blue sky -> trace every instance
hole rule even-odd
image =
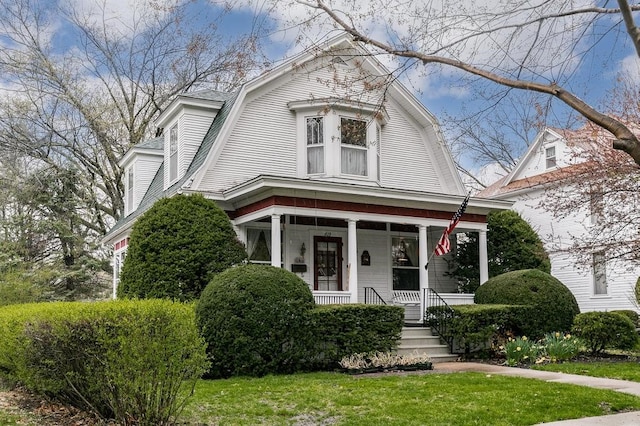
[[[549,69],[539,71],[544,78],[552,79],[562,71],[569,79],[573,91],[589,103],[599,106],[606,105],[606,94],[612,87],[621,70],[629,70],[637,79],[638,73],[637,58],[623,27],[615,25],[617,17],[605,19],[589,33],[582,34],[572,53],[581,58],[563,67],[555,68],[551,66],[557,56],[553,45],[547,46],[547,51],[540,56],[540,62],[544,63],[545,58],[549,58]],[[239,0],[231,3],[231,10],[220,23],[220,28],[230,35],[252,31],[261,31],[263,35],[261,40],[265,55],[271,64],[276,64],[310,44],[336,34],[335,30],[321,20],[305,27],[294,25],[305,19],[309,10],[295,1],[284,1],[286,6],[267,11],[271,3],[265,0]],[[411,89],[427,108],[442,120],[448,115],[460,115],[464,106],[465,114],[486,108],[487,102],[477,97],[467,83],[459,85],[458,74],[448,69],[418,67],[410,70],[401,77],[401,81]],[[106,13],[123,17],[140,12],[132,0],[104,0]],[[62,25],[54,26],[52,41],[55,49],[61,52],[74,46],[74,34]],[[195,0],[190,6],[199,18],[203,21],[216,14],[218,3],[207,0]],[[385,37],[388,33],[383,30],[384,8],[373,18],[364,16],[361,21],[374,36]],[[548,117],[550,125],[556,126],[573,123],[566,118],[568,109],[554,100],[552,112]],[[474,2],[455,3],[462,7],[473,4],[473,7],[488,6],[507,0],[479,0]],[[66,0],[72,5],[87,10],[96,4],[96,0]],[[484,44],[475,45],[474,54],[482,60],[491,61],[491,51],[483,51]],[[374,7],[375,0],[356,3],[365,13],[368,6]],[[393,58],[381,58],[389,67],[394,68]],[[589,55],[579,56],[581,50],[590,51]],[[479,87],[497,87],[484,83],[479,83]],[[575,0],[579,3],[590,4],[589,0]],[[526,44],[528,35],[524,33],[522,42]],[[342,6],[347,7],[348,1]]]

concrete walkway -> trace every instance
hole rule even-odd
[[[536,370],[469,362],[446,362],[434,364],[434,371],[471,372],[479,372],[498,375],[513,376],[536,379],[552,382],[572,384],[616,391],[633,395],[640,397],[640,383],[622,380],[618,380]],[[546,423],[547,426],[640,426],[640,411],[601,416]]]

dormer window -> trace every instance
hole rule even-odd
[[[556,153],[555,146],[550,146],[552,147],[547,147],[545,150],[546,164],[546,168],[548,169],[556,167]]]
[[[318,174],[324,172],[324,132],[323,117],[306,117],[306,132],[307,154],[307,174]]]
[[[176,123],[175,125],[171,127],[169,135],[169,181],[172,182],[176,180],[178,175],[177,168],[178,170],[178,127]]]
[[[363,120],[341,117],[340,128],[341,154],[341,174],[367,176],[367,122]]]
[[[332,98],[307,101],[295,101],[288,104],[289,108],[297,113],[298,121],[298,173],[300,177],[368,180],[374,182],[380,180],[380,149],[381,127],[387,117],[385,110],[378,105],[351,102]]]
[[[126,197],[125,211],[127,215],[133,211],[134,201],[134,172],[133,167],[128,167],[126,174],[126,181],[125,183]]]

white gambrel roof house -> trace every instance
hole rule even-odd
[[[426,287],[445,295],[451,303],[469,303],[473,296],[455,294],[457,286],[447,275],[444,257],[434,257],[425,269],[436,242],[467,194],[435,118],[401,83],[387,81],[388,71],[360,45],[343,35],[307,51],[297,57],[247,83],[234,93],[203,91],[179,95],[158,118],[156,124],[162,135],[132,148],[121,161],[125,178],[125,214],[104,239],[114,250],[114,294],[129,235],[136,218],[160,198],[178,194],[199,193],[217,202],[228,214],[241,240],[245,243],[251,261],[283,267],[298,274],[309,285],[318,303],[391,302],[400,294],[418,302],[410,315],[418,315]],[[510,202],[471,198],[456,232],[477,231],[481,233],[481,280],[487,280],[486,241],[486,216],[490,211],[509,208]]]
[[[594,148],[596,138],[606,138],[601,130],[591,124],[579,130],[564,130],[548,128],[539,133],[523,157],[509,174],[476,195],[482,197],[513,202],[513,209],[526,219],[538,233],[550,257],[552,269],[550,273],[570,289],[576,298],[581,311],[605,311],[627,309],[638,311],[634,294],[636,281],[640,275],[640,267],[636,263],[612,261],[602,249],[594,249],[590,256],[579,256],[570,249],[573,240],[582,236],[595,226],[599,213],[593,209],[598,206],[594,202],[585,209],[576,208],[572,213],[561,217],[555,217],[550,210],[550,196],[555,196],[562,191],[570,194],[574,185],[590,185],[589,175],[600,167],[587,152]],[[602,145],[611,150],[609,142]],[[623,204],[615,208],[626,208]]]

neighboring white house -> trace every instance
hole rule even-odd
[[[445,294],[450,303],[471,302],[470,296],[453,294],[457,284],[444,275],[447,263],[439,257],[424,268],[440,236],[464,198],[466,192],[442,136],[437,121],[404,86],[395,81],[387,85],[389,72],[359,45],[343,35],[307,52],[243,85],[235,94],[204,91],[179,95],[158,118],[156,124],[163,135],[132,148],[121,161],[125,179],[125,214],[104,239],[114,250],[114,295],[129,236],[136,218],[160,198],[179,194],[200,193],[218,203],[228,214],[240,238],[246,245],[250,261],[280,266],[297,273],[309,285],[318,303],[391,302],[401,289],[411,292],[423,303],[424,289],[429,287]],[[486,243],[486,216],[490,211],[510,208],[510,202],[472,198],[456,230],[462,232],[475,231],[481,233],[480,270],[483,283],[487,278]]]
[[[589,140],[603,133],[590,125],[578,131],[546,129],[539,134],[513,170],[506,176],[479,193],[478,197],[514,201],[513,208],[531,224],[541,238],[550,257],[552,269],[551,273],[572,291],[582,311],[630,309],[638,311],[633,293],[636,281],[640,275],[640,265],[608,261],[606,253],[596,248],[588,258],[571,253],[567,250],[575,238],[584,235],[597,222],[599,212],[593,208],[599,205],[592,200],[588,208],[577,208],[570,214],[558,219],[549,210],[550,196],[558,197],[558,188],[568,191],[572,190],[571,185],[589,185],[589,172],[600,166],[592,163],[586,152],[594,146]],[[586,180],[575,182],[577,176]],[[626,208],[623,204],[615,208]]]

